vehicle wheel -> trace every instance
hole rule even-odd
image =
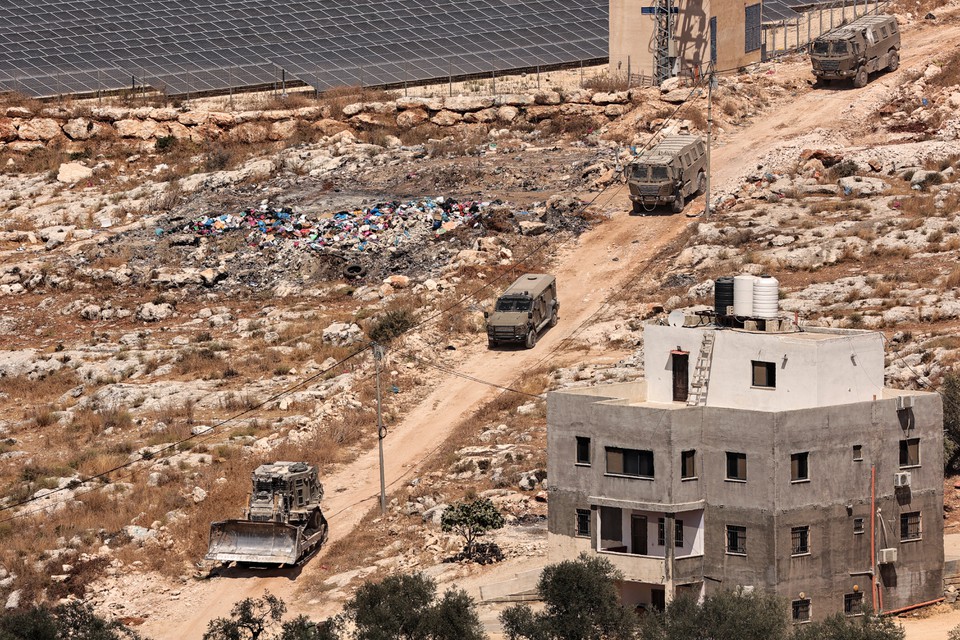
[[[496,348],[498,345],[497,341],[493,340],[488,340],[488,348],[491,349]]]
[[[675,199],[672,204],[672,211],[675,213],[679,213],[683,210],[685,203],[684,196],[678,192]]]
[[[858,69],[853,81],[853,86],[856,88],[861,88],[866,86],[868,79],[868,74],[865,67],[861,65]]]
[[[899,54],[897,50],[894,49],[889,52],[888,57],[888,63],[887,68],[891,71],[896,71],[899,67]]]
[[[551,315],[549,323],[549,327],[555,327],[558,322],[558,314],[556,306],[554,306]]]
[[[644,213],[641,203],[637,202],[632,202],[632,212],[635,214],[640,214]]]
[[[531,327],[528,333],[526,338],[525,345],[527,349],[532,349],[536,345],[537,339],[537,333],[535,329]]]
[[[705,193],[706,187],[706,177],[705,172],[701,171],[698,175],[697,188],[697,194],[701,194]]]

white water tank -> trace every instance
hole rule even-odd
[[[777,318],[779,314],[779,283],[777,279],[768,275],[763,275],[754,281],[753,294],[753,317],[768,319]]]
[[[758,277],[748,274],[743,274],[734,277],[734,292],[733,315],[744,317],[753,317],[754,293],[754,282]]]

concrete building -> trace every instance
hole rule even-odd
[[[716,69],[721,70],[735,69],[761,60],[761,3],[757,0],[675,0],[672,30],[675,48],[670,54],[673,64],[673,75],[690,75],[705,70],[710,59],[710,41],[712,36],[716,42]],[[611,0],[609,7],[609,62],[612,75],[642,75],[648,78],[655,76],[657,1],[635,2],[624,0]]]
[[[717,589],[743,587],[772,590],[790,600],[793,620],[800,622],[843,612],[892,611],[942,596],[943,546],[943,446],[941,401],[937,394],[884,388],[884,352],[879,332],[822,329],[754,331],[704,324],[703,318],[687,317],[687,326],[648,325],[645,330],[645,381],[554,392],[548,398],[549,555],[551,563],[587,552],[603,555],[624,573],[620,592],[625,603],[658,608],[681,592],[705,595]],[[767,321],[767,329],[790,328],[792,324]]]

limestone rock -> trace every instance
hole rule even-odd
[[[228,132],[229,137],[234,141],[249,144],[265,142],[269,136],[269,132],[266,125],[259,123],[251,122],[247,122],[236,126]]]
[[[494,98],[489,96],[453,96],[445,99],[443,107],[447,110],[462,113],[476,111],[491,108],[494,104]]]
[[[174,313],[174,309],[172,305],[168,303],[163,303],[157,304],[149,302],[139,306],[136,312],[137,319],[146,322],[152,322],[164,320],[170,318]]]
[[[484,123],[493,122],[497,117],[497,109],[493,108],[481,109],[483,110],[468,113],[464,115],[464,121],[470,123]]]
[[[396,107],[401,110],[410,109],[425,109],[429,111],[439,111],[443,109],[443,98],[419,97],[400,97],[395,102]]]
[[[62,183],[71,184],[93,177],[93,170],[83,164],[72,162],[74,163],[64,163],[60,165],[57,176],[57,180]]]
[[[22,122],[18,129],[20,139],[31,141],[47,141],[55,138],[62,134],[60,126],[56,120],[49,118],[38,118]]]
[[[145,120],[127,119],[118,121],[115,124],[119,136],[123,138],[131,138],[145,140],[158,137],[164,135],[166,132],[165,128],[155,121],[150,119]]]
[[[16,140],[18,137],[18,131],[12,119],[8,118],[0,118],[0,142],[8,142]]]
[[[543,234],[547,230],[547,226],[545,223],[536,221],[520,221],[519,226],[522,235],[527,236],[534,236]]]
[[[516,106],[508,105],[503,105],[497,111],[497,118],[501,121],[507,123],[513,122],[519,115],[519,110]]]
[[[427,111],[421,108],[415,108],[402,111],[398,114],[396,120],[397,126],[405,129],[414,127],[426,121],[429,117]]]
[[[444,110],[439,112],[430,119],[433,123],[439,126],[451,126],[463,121],[463,115],[460,113],[448,110]]]
[[[610,92],[612,93],[601,92],[595,93],[592,97],[591,102],[596,105],[623,104],[629,101],[629,93],[626,91]]]
[[[878,195],[888,189],[889,185],[884,180],[877,178],[857,176],[850,176],[838,179],[838,185],[845,191],[843,192],[865,197]]]
[[[356,323],[333,323],[323,330],[322,341],[338,346],[348,346],[353,344],[362,340],[363,334],[362,330]]]

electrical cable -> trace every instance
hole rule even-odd
[[[140,462],[150,460],[165,452],[176,448],[189,441],[196,440],[203,441],[210,438],[217,429],[248,414],[256,412],[260,409],[325,374],[367,350],[372,345],[364,343],[364,346],[327,368],[284,389],[256,405],[216,423],[208,430],[168,444],[156,451],[141,455],[138,459],[127,462],[87,478],[83,482],[101,479],[113,473],[130,467]],[[453,303],[418,322],[396,336],[399,337],[416,330],[460,305],[505,277],[548,245],[550,239],[559,234],[559,230],[552,232],[541,242],[500,275],[461,297]],[[692,88],[687,96],[661,124],[636,155],[642,155],[672,119],[684,108],[707,76],[702,76]],[[0,512],[8,511],[77,487],[77,480],[64,486],[50,491],[42,496],[34,496],[11,504],[0,506]],[[537,366],[554,353],[565,343],[583,331],[587,323],[609,304],[609,298],[571,334],[538,361]],[[541,397],[447,369],[448,373],[511,392],[536,397]],[[612,186],[617,183],[619,191],[624,183],[610,181],[592,198],[581,206],[577,213],[582,213]],[[22,511],[10,517],[0,520],[0,524],[25,516],[45,511],[47,506],[31,511]],[[640,272],[645,272],[652,263],[652,257]],[[432,363],[423,362],[429,366],[441,367]],[[94,490],[90,488],[82,493]],[[607,202],[611,201],[615,192]]]

